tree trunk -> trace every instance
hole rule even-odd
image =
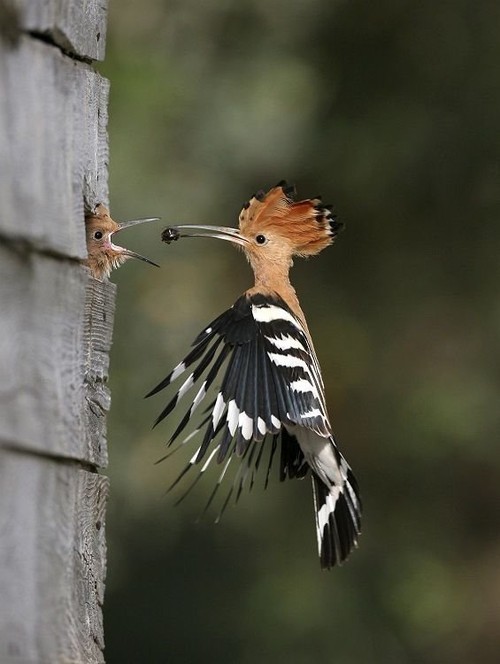
[[[95,281],[78,261],[86,256],[83,212],[101,202],[107,204],[107,109],[108,83],[90,65],[91,60],[102,59],[104,51],[106,8],[101,0],[0,0],[0,664],[63,663],[103,663],[102,607],[106,561],[104,526],[108,479],[97,472],[107,464],[105,427],[110,398],[106,384],[113,319],[115,288],[111,283]]]

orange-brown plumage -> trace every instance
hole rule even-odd
[[[319,197],[295,202],[295,188],[289,186],[283,181],[266,193],[258,192],[243,208],[239,217],[240,235],[248,240],[243,249],[252,267],[255,277],[255,285],[247,292],[277,293],[299,317],[307,331],[307,324],[294,289],[289,280],[289,270],[293,263],[293,256],[305,257],[317,254],[333,242],[341,226],[332,215],[330,207],[322,205]],[[261,235],[265,237],[265,243],[260,244],[256,241]]]
[[[323,205],[319,197],[295,202],[295,188],[281,182],[267,193],[259,192],[243,207],[239,217],[239,225],[242,235],[250,237],[256,233],[268,231],[276,235],[280,241],[288,245],[292,255],[305,256],[315,255],[331,244],[341,228],[341,224],[332,216],[331,207]]]
[[[103,204],[98,204],[94,211],[85,217],[88,258],[81,262],[89,267],[93,277],[100,280],[110,276],[112,269],[117,268],[130,258],[135,258],[154,265],[158,266],[148,259],[134,252],[113,243],[113,238],[115,234],[134,225],[150,221],[154,221],[159,218],[148,218],[122,223],[115,222],[111,217],[107,208]]]

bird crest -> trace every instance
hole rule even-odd
[[[332,211],[332,206],[323,204],[320,197],[296,201],[296,193],[294,185],[288,185],[286,181],[282,181],[267,192],[259,191],[244,205],[239,216],[239,227],[242,234],[249,236],[253,234],[254,230],[259,232],[268,230],[278,234],[291,245],[293,254],[301,256],[308,256],[317,254],[332,243],[343,226],[336,218]]]

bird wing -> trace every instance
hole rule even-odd
[[[240,458],[240,464],[217,519],[221,516],[234,492],[238,499],[245,485],[251,488],[263,454],[265,437],[270,437],[266,487],[277,448],[280,443],[279,480],[304,477],[310,468],[312,472],[319,554],[322,566],[328,568],[345,559],[357,540],[361,507],[356,481],[347,463],[340,453],[332,437],[325,404],[323,383],[314,350],[300,321],[280,297],[255,294],[245,295],[203,330],[195,340],[191,351],[148,396],[155,394],[189,373],[156,420],[155,426],[169,415],[187,394],[191,394],[190,404],[168,443],[170,446],[185,430],[190,430],[176,449],[198,437],[198,446],[195,453],[170,488],[174,487],[194,465],[200,464],[200,471],[179,500],[183,499],[215,458],[222,470],[205,508],[211,504],[233,458]],[[216,378],[221,381],[200,423],[191,428],[196,411],[205,400]]]
[[[304,476],[307,470],[303,455],[295,437],[288,432],[298,424],[326,437],[331,435],[323,393],[323,385],[317,359],[301,323],[280,296],[242,295],[233,306],[208,325],[197,337],[189,354],[147,396],[153,396],[190,371],[156,420],[155,425],[167,417],[187,394],[191,394],[190,404],[170,440],[170,445],[184,432],[191,431],[181,442],[186,444],[201,432],[202,440],[188,467],[207,459],[201,470],[206,468],[214,456],[219,464],[235,455],[246,458],[246,464],[258,465],[265,436],[272,435],[271,457],[276,449],[278,436],[281,442],[281,478]],[[192,430],[195,413],[204,403],[210,388],[217,378],[220,383],[215,398],[205,410],[205,418]]]

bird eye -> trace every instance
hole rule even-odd
[[[94,239],[98,240],[102,239],[103,235],[102,231],[98,231],[100,230],[96,231],[95,231],[93,235]]]
[[[267,243],[267,239],[265,235],[260,234],[255,237],[256,244],[263,245]]]

